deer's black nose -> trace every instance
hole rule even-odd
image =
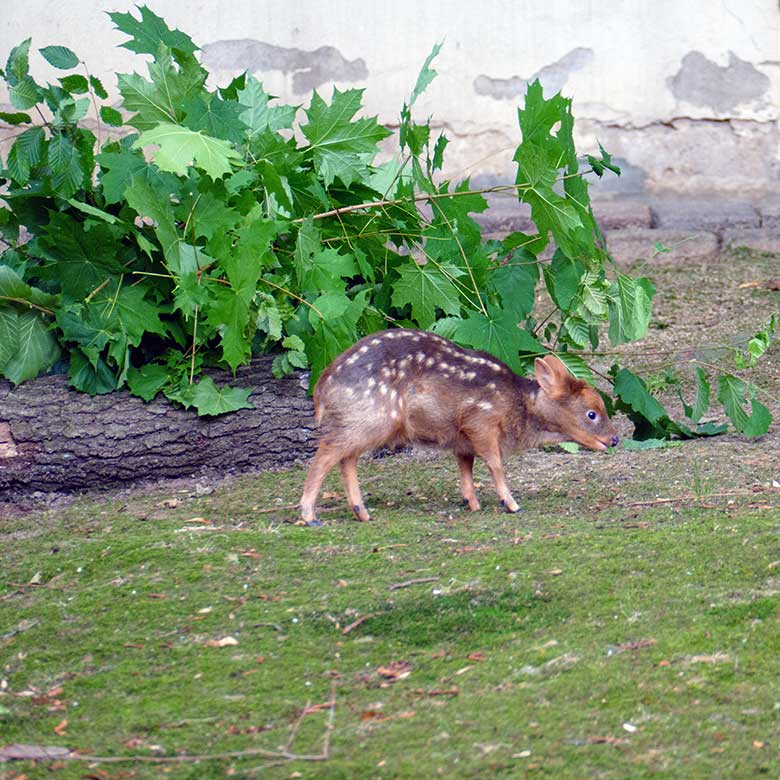
[[[619,442],[619,437],[618,435],[614,435],[611,439],[609,444],[613,447],[617,446]]]

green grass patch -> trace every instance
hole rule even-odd
[[[528,487],[520,516],[500,513],[487,485],[482,489],[484,510],[472,514],[459,507],[454,465],[391,459],[360,467],[374,522],[352,522],[342,498],[323,501],[324,528],[310,529],[288,524],[304,476],[301,470],[231,480],[209,493],[136,491],[112,497],[87,497],[67,506],[5,519],[0,534],[0,742],[65,747],[96,756],[205,757],[198,763],[13,762],[2,766],[0,777],[219,778],[234,776],[349,778],[670,778],[778,776],[780,729],[780,567],[777,543],[778,497],[715,498],[627,506],[598,481]],[[335,684],[335,706],[327,760],[318,762],[260,755],[258,750],[316,756],[322,749]],[[630,453],[623,458],[669,458],[667,453]],[[642,496],[659,491],[643,472]],[[592,458],[576,455],[575,472]],[[691,480],[683,480],[676,489],[684,496]],[[333,477],[325,490],[340,489]]]

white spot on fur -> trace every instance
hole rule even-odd
[[[382,341],[378,338],[373,338],[369,343],[372,345],[379,345],[381,342]]]
[[[393,410],[390,411],[390,418],[393,420],[397,420],[399,416],[397,411],[393,409]]]
[[[383,395],[387,395],[388,391],[387,387],[384,383],[380,383],[379,388],[379,393]]]
[[[372,377],[371,377],[367,380],[367,384],[369,388],[373,388],[376,384],[376,380]]]
[[[393,388],[393,389],[390,390],[390,400],[393,401],[396,399],[397,395],[397,390]]]
[[[426,359],[425,363],[426,367],[430,368],[434,365],[435,361],[435,359],[431,357],[430,357]]]
[[[352,388],[351,387],[347,387],[345,388],[344,389],[344,394],[349,398],[353,397],[354,396],[354,392]]]
[[[368,351],[368,346],[364,345],[360,347],[359,351],[360,353],[364,353]]]
[[[491,403],[483,401],[477,404],[478,408],[479,408],[485,411],[490,411],[493,409],[493,405]]]
[[[465,404],[469,405],[474,403],[475,401],[476,400],[472,397],[466,397],[464,400]]]
[[[502,366],[498,364],[492,362],[488,362],[488,364],[493,371],[499,372],[502,370]]]
[[[398,372],[398,379],[404,379],[406,375],[406,372],[402,370]]]
[[[417,362],[422,362],[424,361],[426,356],[424,352],[417,352],[415,358]]]
[[[487,384],[487,388],[491,390],[495,390],[496,388],[496,386],[495,382],[491,382]]]
[[[465,378],[469,381],[473,380],[476,376],[476,372],[472,371],[470,371],[466,373]]]
[[[346,365],[351,365],[355,363],[359,358],[359,353],[355,353],[349,357],[346,361]]]
[[[420,341],[420,337],[419,335],[415,335],[412,337],[412,341],[416,343]]]
[[[410,361],[410,358],[404,358],[399,362],[398,367],[399,369],[404,370],[407,368]]]

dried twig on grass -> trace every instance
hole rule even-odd
[[[756,494],[765,493],[775,493],[780,492],[777,488],[769,487],[755,486],[749,490],[730,490],[708,493],[700,495],[686,494],[675,497],[659,497],[649,500],[626,502],[621,503],[622,506],[650,506],[682,502],[690,502],[699,503],[705,499],[732,497],[748,497]]]
[[[135,755],[129,756],[100,756],[81,754],[71,750],[57,746],[11,745],[5,748],[0,748],[0,762],[14,760],[33,760],[37,761],[52,760],[66,760],[85,761],[91,763],[123,763],[182,764],[217,760],[236,759],[258,756],[268,758],[282,763],[290,761],[306,761],[319,762],[329,759],[329,748],[335,713],[336,680],[332,681],[330,698],[326,703],[312,707],[309,702],[303,709],[299,717],[293,725],[284,748],[274,751],[261,748],[251,748],[244,750],[228,751],[221,753],[195,755],[189,754],[170,756]],[[292,752],[292,743],[305,716],[323,709],[328,709],[320,753],[302,754]]]
[[[356,628],[364,622],[373,616],[372,614],[367,614],[360,617],[353,622],[347,626],[341,631],[342,635],[346,635]]]
[[[433,577],[417,578],[398,583],[390,584],[388,589],[391,591],[408,587],[419,584],[438,581],[440,578],[438,575]]]

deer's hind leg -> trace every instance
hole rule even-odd
[[[308,470],[300,505],[301,509],[301,518],[306,524],[317,522],[315,507],[324,478],[328,473],[343,457],[343,450],[324,441],[321,441]]]
[[[456,457],[460,473],[461,491],[464,503],[473,511],[477,511],[481,508],[477,497],[473,477],[474,454],[466,454],[456,453]]]
[[[358,520],[366,522],[371,519],[370,515],[364,504],[357,476],[357,469],[358,455],[354,454],[340,459],[340,468],[342,481],[347,499],[352,510]]]

